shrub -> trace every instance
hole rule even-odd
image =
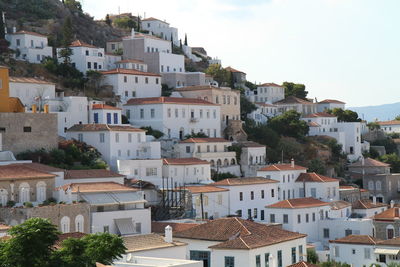
[[[34,205],[30,202],[25,202],[23,203],[26,208],[32,208],[33,206]]]
[[[7,202],[7,207],[14,207],[16,203],[15,201],[10,200],[8,201]]]
[[[145,134],[151,135],[155,137],[157,139],[162,138],[160,137],[164,136],[164,132],[163,134],[161,131],[153,129],[152,127],[148,126],[146,127],[141,127],[141,129],[143,129],[147,131],[147,133]]]

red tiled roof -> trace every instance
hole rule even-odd
[[[329,203],[310,197],[306,197],[308,198],[299,198],[284,200],[265,207],[268,208],[273,208],[292,209],[305,208],[314,207],[325,206],[329,205]]]
[[[182,143],[206,143],[223,142],[232,142],[223,138],[190,138],[179,142]]]
[[[234,186],[243,185],[260,184],[279,183],[279,181],[271,179],[269,179],[261,177],[245,177],[243,178],[228,178],[214,183],[211,185],[222,186]]]
[[[339,210],[344,208],[352,206],[352,204],[348,202],[342,200],[339,200],[330,202],[329,203],[331,207],[331,209],[335,210]]]
[[[202,165],[206,164],[209,165],[210,163],[208,161],[199,159],[200,158],[164,158],[163,160],[163,164],[166,165]]]
[[[148,76],[152,76],[161,77],[161,75],[155,73],[145,72],[140,71],[135,69],[129,69],[118,68],[114,69],[106,71],[102,71],[100,72],[104,75],[111,74],[118,74],[133,75]]]
[[[173,89],[176,91],[193,91],[210,90],[223,90],[227,91],[236,92],[237,94],[241,93],[236,89],[232,89],[228,87],[217,87],[210,85],[197,85],[193,86],[189,86],[177,88]]]
[[[169,225],[170,226],[172,227],[173,231],[173,233],[187,230],[192,228],[193,227],[199,225],[196,223],[181,223],[167,222],[163,222],[153,221],[151,224],[151,231],[155,233],[165,233],[165,227]]]
[[[386,163],[373,159],[368,157],[364,159],[364,163],[363,164],[362,160],[356,162],[351,164],[350,167],[390,167],[390,165]]]
[[[377,201],[375,205],[371,200],[364,199],[362,200],[357,200],[356,202],[352,203],[352,208],[355,209],[370,209],[383,207],[387,207],[387,204],[378,202]]]
[[[292,166],[291,164],[274,164],[260,169],[257,171],[283,171],[300,170],[308,170],[306,169],[308,168],[297,165]]]
[[[124,185],[114,182],[94,182],[90,183],[74,183],[66,184],[62,186],[57,188],[56,190],[62,190],[66,191],[70,188],[74,193],[79,191],[80,192],[115,192],[134,191],[138,191],[138,189],[128,187]]]
[[[47,36],[36,32],[22,30],[14,33],[12,33],[10,34],[18,35],[22,34],[33,35],[35,36],[47,38]]]
[[[243,147],[265,147],[267,146],[251,141],[242,141],[238,143],[240,144],[239,145]]]
[[[284,87],[275,83],[265,83],[257,86],[260,87],[279,87],[283,88]]]
[[[321,175],[314,172],[310,173],[301,173],[295,182],[319,182],[323,183],[328,182],[339,182],[339,180],[337,179]]]
[[[181,189],[185,189],[189,190],[192,194],[202,193],[206,193],[219,192],[229,191],[229,189],[223,188],[218,187],[210,185],[201,185],[199,186],[187,186],[179,188]]]
[[[400,237],[394,237],[394,238],[386,240],[379,241],[377,244],[378,246],[382,245],[383,246],[400,246]]]
[[[31,162],[33,163],[23,163],[21,164],[29,168],[33,169],[37,171],[50,173],[57,172],[64,172],[64,169],[58,168],[51,166],[39,163]]]
[[[90,169],[88,170],[66,170],[65,172],[64,179],[76,179],[97,178],[109,178],[111,177],[120,178],[125,176],[117,173],[108,170],[102,169]]]
[[[382,126],[389,125],[400,125],[400,120],[392,120],[390,121],[380,121],[376,122],[380,125],[384,125]]]
[[[375,220],[382,221],[392,221],[400,219],[399,212],[399,208],[397,207],[393,207],[395,208],[390,208],[378,214],[377,214],[373,217]]]
[[[145,130],[132,127],[132,126],[115,125],[101,124],[75,124],[75,125],[68,129],[67,131],[71,132],[75,132],[84,131],[82,132],[91,131],[120,131],[141,132],[145,132]]]
[[[180,231],[175,233],[175,237],[182,238],[199,240],[220,241],[221,243],[211,246],[208,248],[217,249],[243,249],[247,250],[262,247],[268,246],[288,241],[306,237],[306,235],[288,231],[272,226],[241,219],[236,217],[232,217],[230,218],[223,218],[210,221],[206,223],[195,226],[187,230]]]
[[[84,47],[93,48],[97,48],[96,46],[89,44],[80,40],[76,40],[72,42],[69,46],[70,47]]]
[[[26,164],[11,164],[7,165],[1,165],[0,168],[0,181],[2,180],[15,179],[26,179],[47,178],[53,178],[56,176],[55,175],[48,172],[40,171],[31,166],[27,166]]]
[[[326,112],[317,112],[319,113],[315,113],[304,116],[304,118],[309,118],[324,117],[337,117],[334,115],[330,114]]]
[[[93,110],[98,109],[113,110],[122,110],[122,109],[117,107],[104,104],[93,104],[92,107]]]
[[[245,75],[245,72],[240,71],[229,66],[224,69],[230,72],[237,73],[244,73]]]
[[[328,242],[333,243],[353,244],[377,245],[377,243],[381,241],[381,240],[371,236],[367,235],[348,235],[348,236],[334,240],[331,240]]]
[[[317,103],[323,103],[323,104],[327,103],[340,104],[344,104],[346,103],[338,100],[328,99],[326,99]]]
[[[294,96],[289,96],[284,99],[273,103],[276,104],[306,104],[308,105],[313,104],[313,103],[307,100],[301,99]]]
[[[54,85],[56,84],[45,80],[43,80],[38,78],[26,77],[18,77],[10,76],[9,79],[10,82],[19,83],[28,83],[41,84],[45,84]]]
[[[359,188],[357,188],[352,186],[348,186],[347,185],[343,186],[339,186],[339,190],[354,190]]]
[[[144,61],[132,59],[125,59],[123,60],[118,61],[115,63],[134,63],[145,64]]]
[[[59,234],[58,236],[58,240],[55,242],[54,247],[57,248],[61,248],[62,242],[67,239],[70,238],[74,238],[79,239],[87,235],[87,234],[79,232],[70,232],[72,233],[67,233]]]
[[[135,105],[156,104],[180,104],[197,105],[218,106],[220,105],[216,104],[215,104],[202,99],[194,98],[169,97],[150,97],[146,98],[136,98],[128,100],[126,104],[124,105]]]
[[[300,261],[300,262],[287,266],[288,267],[320,267],[320,265],[318,265],[310,263],[304,261]]]
[[[313,122],[307,122],[308,126],[311,127],[319,127],[321,126],[317,123],[312,121]]]

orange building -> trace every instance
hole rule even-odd
[[[9,71],[8,67],[2,66],[0,66],[0,112],[25,112],[25,109],[22,103],[19,98],[9,96]]]

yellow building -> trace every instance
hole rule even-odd
[[[22,103],[19,98],[9,96],[9,71],[8,67],[2,66],[0,66],[0,112],[25,112],[25,109]]]

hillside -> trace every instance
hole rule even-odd
[[[352,110],[358,113],[360,117],[368,121],[374,121],[377,119],[381,121],[384,120],[390,120],[394,119],[397,115],[400,115],[400,102],[396,102],[398,103],[387,104],[374,106],[356,107],[349,107],[348,109]]]

